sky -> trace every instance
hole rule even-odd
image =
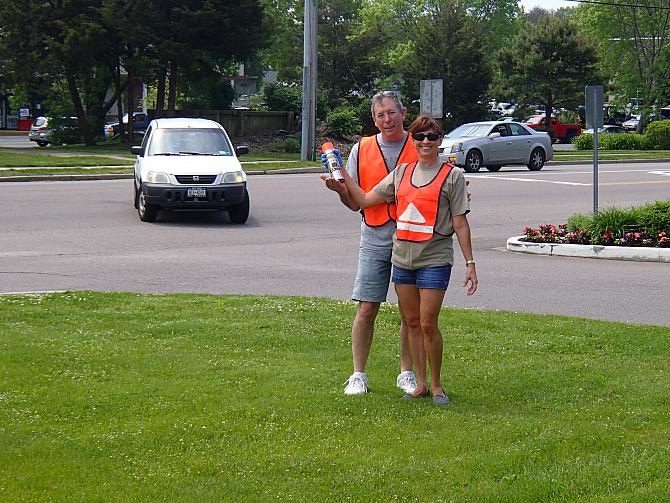
[[[562,7],[569,7],[578,5],[578,3],[573,1],[557,0],[519,0],[519,4],[524,7],[525,12],[531,11],[530,10],[535,7],[540,7],[549,10],[553,10]]]

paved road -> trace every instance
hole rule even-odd
[[[32,148],[36,147],[39,148],[35,142],[28,140],[27,136],[27,132],[23,132],[15,135],[0,134],[0,147],[13,148]]]
[[[341,206],[332,193],[327,192],[315,174],[305,175],[275,175],[250,177],[249,187],[252,199],[252,215],[246,226],[230,225],[224,213],[163,213],[156,224],[141,223],[131,205],[131,181],[2,183],[0,189],[0,292],[82,289],[147,292],[190,292],[301,295],[349,298],[357,254],[359,217]],[[588,166],[548,166],[536,174],[522,168],[503,168],[502,172],[468,175],[473,192],[471,222],[481,290],[468,299],[460,287],[464,266],[459,254],[445,304],[460,307],[563,314],[612,320],[670,325],[670,314],[667,309],[670,274],[669,264],[625,262],[516,254],[504,250],[507,237],[520,234],[523,226],[562,222],[574,212],[590,212],[592,204],[591,172]],[[625,206],[667,198],[670,187],[670,166],[661,163],[601,165],[600,206]]]

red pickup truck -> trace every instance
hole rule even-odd
[[[552,116],[550,125],[549,126],[553,131],[552,137],[557,141],[564,143],[570,143],[573,138],[581,134],[582,128],[581,124],[562,124],[557,118]],[[545,114],[539,115],[531,116],[526,123],[527,126],[534,129],[543,128],[547,127],[545,123]]]

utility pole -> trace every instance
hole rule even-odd
[[[317,0],[304,0],[304,45],[303,68],[303,88],[302,117],[301,160],[314,160],[315,156],[316,100],[317,74]]]

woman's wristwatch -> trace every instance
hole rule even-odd
[[[475,265],[475,261],[473,260],[466,260],[465,262],[466,266],[471,265]]]

